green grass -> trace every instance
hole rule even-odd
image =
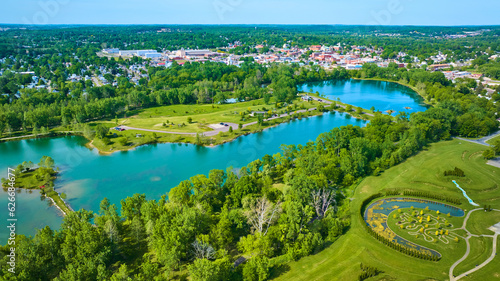
[[[362,113],[357,113],[357,108],[359,107],[352,106],[352,111],[348,112],[351,115],[356,118],[360,118],[366,120],[370,120],[373,118],[373,114],[375,114],[375,112],[368,109],[366,109],[362,108]],[[326,98],[327,97],[320,96],[314,93],[311,93],[306,92],[298,94],[301,95],[307,95],[331,102],[335,102],[337,106],[343,106],[345,107],[350,104],[348,104],[338,101]],[[330,105],[328,105],[324,104],[324,106],[329,108]]]
[[[29,170],[31,171],[26,171],[21,173],[17,175],[15,183],[15,187],[19,188],[32,189],[39,189],[41,185],[42,186],[47,185],[50,183],[44,179],[39,179],[35,176],[36,172],[36,170]],[[50,182],[53,182],[56,177],[55,176],[56,172],[54,171],[53,175],[51,177]]]
[[[482,280],[499,280],[500,278],[500,267],[498,266],[500,261],[500,256],[497,255],[493,260],[484,267],[478,271],[474,272],[467,276],[459,280],[469,281]],[[497,241],[497,252],[499,251],[500,247],[500,239],[498,240]]]
[[[491,145],[493,145],[498,141],[500,141],[500,135],[499,135],[485,142]]]
[[[150,143],[154,143],[154,139],[157,142],[166,142],[177,143],[175,142],[194,143],[194,136],[185,135],[167,134],[157,133],[135,130],[127,130],[119,132],[117,131],[111,130],[108,136],[110,143],[108,144],[104,144],[103,140],[95,139],[92,142],[92,146],[96,147],[100,152],[107,153],[115,151],[126,150],[142,145]],[[128,144],[122,145],[118,140],[123,137],[127,138]],[[136,137],[136,134],[141,134],[141,137]],[[154,136],[156,133],[156,139]]]
[[[213,130],[207,126],[213,124],[218,124],[222,122],[239,123],[246,124],[257,121],[257,117],[253,117],[249,116],[249,111],[265,111],[274,110],[283,113],[288,109],[284,108],[275,108],[274,104],[270,104],[266,105],[262,99],[258,100],[231,104],[213,105],[209,104],[191,105],[174,105],[151,108],[137,111],[132,115],[128,115],[127,118],[120,118],[118,121],[119,124],[137,128],[150,129],[175,132],[203,132]],[[306,108],[316,107],[320,102],[305,102],[297,99],[294,103],[298,106],[295,110],[299,110],[302,106]],[[188,118],[192,118],[192,123],[188,123]],[[244,117],[240,115],[242,112],[246,113]],[[163,127],[163,122],[167,125]],[[179,127],[184,124],[185,126]]]
[[[61,198],[59,193],[58,193],[51,187],[56,177],[57,172],[54,169],[51,173],[51,177],[49,181],[42,179],[38,179],[36,176],[36,170],[26,171],[21,173],[16,176],[15,185],[16,188],[41,190],[40,187],[45,185],[44,194],[53,199],[56,205],[60,208],[67,214],[72,211],[69,208]]]
[[[451,181],[453,178],[444,176],[442,172],[458,167],[465,172],[466,177],[457,179],[459,183],[468,193],[470,197],[480,205],[491,204],[492,208],[500,209],[500,189],[494,187],[500,185],[500,169],[487,165],[481,155],[485,147],[477,144],[455,140],[434,143],[426,150],[377,176],[369,176],[359,184],[354,192],[351,207],[352,220],[351,229],[330,246],[318,253],[287,264],[290,270],[275,278],[275,280],[356,280],[360,272],[360,263],[377,268],[385,272],[372,280],[396,278],[400,280],[423,280],[428,279],[447,280],[450,266],[465,253],[463,246],[459,245],[459,249],[449,251],[441,250],[443,257],[440,261],[434,262],[422,260],[408,256],[386,246],[379,242],[365,231],[359,212],[363,200],[373,194],[387,189],[402,188],[411,188],[416,190],[429,191],[459,198],[463,198],[461,208],[473,209]],[[480,271],[494,270],[499,271],[493,266],[489,265]],[[484,272],[485,276],[489,276],[490,272]]]
[[[48,196],[52,198],[57,206],[63,210],[65,212],[63,213],[70,214],[68,213],[72,212],[69,208],[64,202],[61,198],[59,194],[59,193],[56,195],[52,195],[54,194],[48,195]]]
[[[166,106],[134,111],[134,115],[115,120],[109,119],[89,123],[91,127],[102,124],[111,129],[108,136],[110,143],[106,144],[101,139],[94,139],[90,145],[97,148],[102,153],[110,153],[116,151],[128,150],[141,145],[151,143],[175,142],[190,143],[196,143],[196,136],[176,134],[181,132],[188,133],[200,133],[212,130],[208,125],[223,122],[228,122],[246,124],[257,121],[257,117],[248,116],[249,111],[275,110],[275,113],[283,114],[288,109],[283,107],[278,109],[273,105],[265,105],[261,99],[254,101],[220,105],[178,105]],[[203,145],[215,145],[227,142],[244,135],[257,132],[269,127],[275,126],[288,121],[289,116],[266,121],[262,125],[254,124],[248,125],[241,129],[235,129],[232,133],[224,132],[214,136],[203,138]],[[175,133],[173,134],[135,130],[116,131],[112,130],[117,124],[144,129],[149,129]],[[296,100],[292,111],[317,107],[319,102],[307,102]],[[308,110],[307,112],[299,113],[298,118],[318,115],[323,113],[316,110]],[[128,138],[125,145],[119,142],[120,138]],[[240,112],[246,112],[242,122]],[[192,123],[187,122],[188,117],[192,118]],[[135,134],[140,134],[143,136],[138,138]],[[60,127],[56,130],[63,131]]]
[[[500,223],[500,212],[497,211],[485,212],[483,210],[479,210],[472,213],[468,221],[467,225],[467,229],[473,234],[479,235],[484,234],[492,235],[495,233],[487,228],[491,227],[497,223]]]
[[[457,276],[463,273],[472,269],[477,265],[482,263],[491,255],[492,243],[492,238],[488,237],[470,237],[469,241],[471,249],[468,257],[463,261],[459,264],[457,266],[454,270],[454,275]]]

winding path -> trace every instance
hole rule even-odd
[[[450,267],[449,274],[450,281],[455,281],[460,279],[480,269],[485,266],[490,262],[491,262],[496,255],[497,245],[497,240],[499,233],[498,232],[493,235],[476,235],[472,234],[466,229],[466,225],[469,218],[472,213],[479,210],[484,210],[481,208],[477,208],[470,211],[465,218],[462,227],[459,229],[463,229],[467,233],[467,237],[465,239],[467,247],[466,252],[462,258],[457,261]],[[459,275],[455,277],[453,274],[454,269],[462,262],[467,258],[470,252],[470,246],[469,239],[472,237],[493,237],[493,243],[492,252],[489,258],[479,265],[474,268]],[[495,211],[500,211],[498,210],[492,210]]]
[[[495,137],[500,135],[500,129],[499,131],[479,139],[473,140],[475,139],[470,139],[459,137],[454,137],[457,139],[474,143],[490,147],[493,145],[488,144],[487,141]]]

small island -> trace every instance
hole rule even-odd
[[[54,182],[58,174],[58,170],[55,166],[54,160],[48,156],[43,156],[37,165],[30,161],[19,164],[16,168],[14,174],[15,178],[14,185],[15,188],[27,189],[31,190],[38,189],[42,195],[50,199],[55,206],[65,215],[73,210],[63,201],[67,196],[63,193],[60,194],[54,190]],[[2,187],[6,188],[12,184],[6,178],[1,178]]]

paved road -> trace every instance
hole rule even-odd
[[[9,137],[0,139],[0,141],[3,141],[12,140],[26,138],[35,137],[35,135],[31,134],[30,135],[26,135],[13,137]]]
[[[37,137],[33,134],[29,134],[29,135],[18,136],[14,137],[1,138],[0,141],[16,140],[17,139],[30,138]],[[74,131],[59,131],[56,133],[77,133]],[[40,133],[36,136],[41,136],[48,135],[51,133]]]
[[[469,218],[472,213],[479,210],[484,210],[481,208],[476,208],[469,212],[464,220],[463,224],[461,228],[467,232],[467,236],[465,239],[467,247],[466,252],[462,258],[457,261],[450,267],[449,274],[450,281],[456,281],[462,278],[467,275],[476,271],[487,265],[496,256],[497,240],[499,233],[495,233],[495,235],[476,235],[472,234],[466,229],[466,225]],[[470,252],[470,246],[469,239],[472,237],[493,237],[493,246],[492,253],[486,261],[472,269],[455,277],[453,274],[455,267],[467,258]],[[497,209],[493,211],[498,211]]]
[[[486,164],[500,168],[500,157],[498,157],[493,159],[492,159],[488,161],[487,162]]]
[[[458,137],[454,137],[457,139],[458,139],[470,142],[475,143],[486,146],[490,147],[491,145],[485,142],[495,137],[500,135],[500,130],[492,134],[476,140],[464,138]]]
[[[172,134],[189,135],[196,135],[196,133],[178,132],[173,132],[158,130],[147,129],[131,127],[123,125],[120,125],[117,127],[122,128],[128,130],[134,130],[152,132],[161,133]]]
[[[497,243],[498,233],[496,233],[493,237],[493,246],[492,253],[488,259],[486,261],[472,269],[466,272],[461,274],[453,279],[454,280],[458,280],[480,269],[485,266],[495,258],[496,254]]]

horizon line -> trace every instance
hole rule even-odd
[[[455,25],[428,25],[424,24],[420,25],[409,24],[387,25],[354,24],[339,24],[317,23],[261,23],[257,24],[247,23],[226,23],[222,24],[212,23],[149,23],[142,24],[138,23],[64,23],[42,24],[9,23],[0,23],[0,25],[32,26],[42,27],[45,26],[157,26],[161,25],[166,26],[343,26],[354,27],[358,26],[369,27],[500,27],[500,24],[477,24]]]

